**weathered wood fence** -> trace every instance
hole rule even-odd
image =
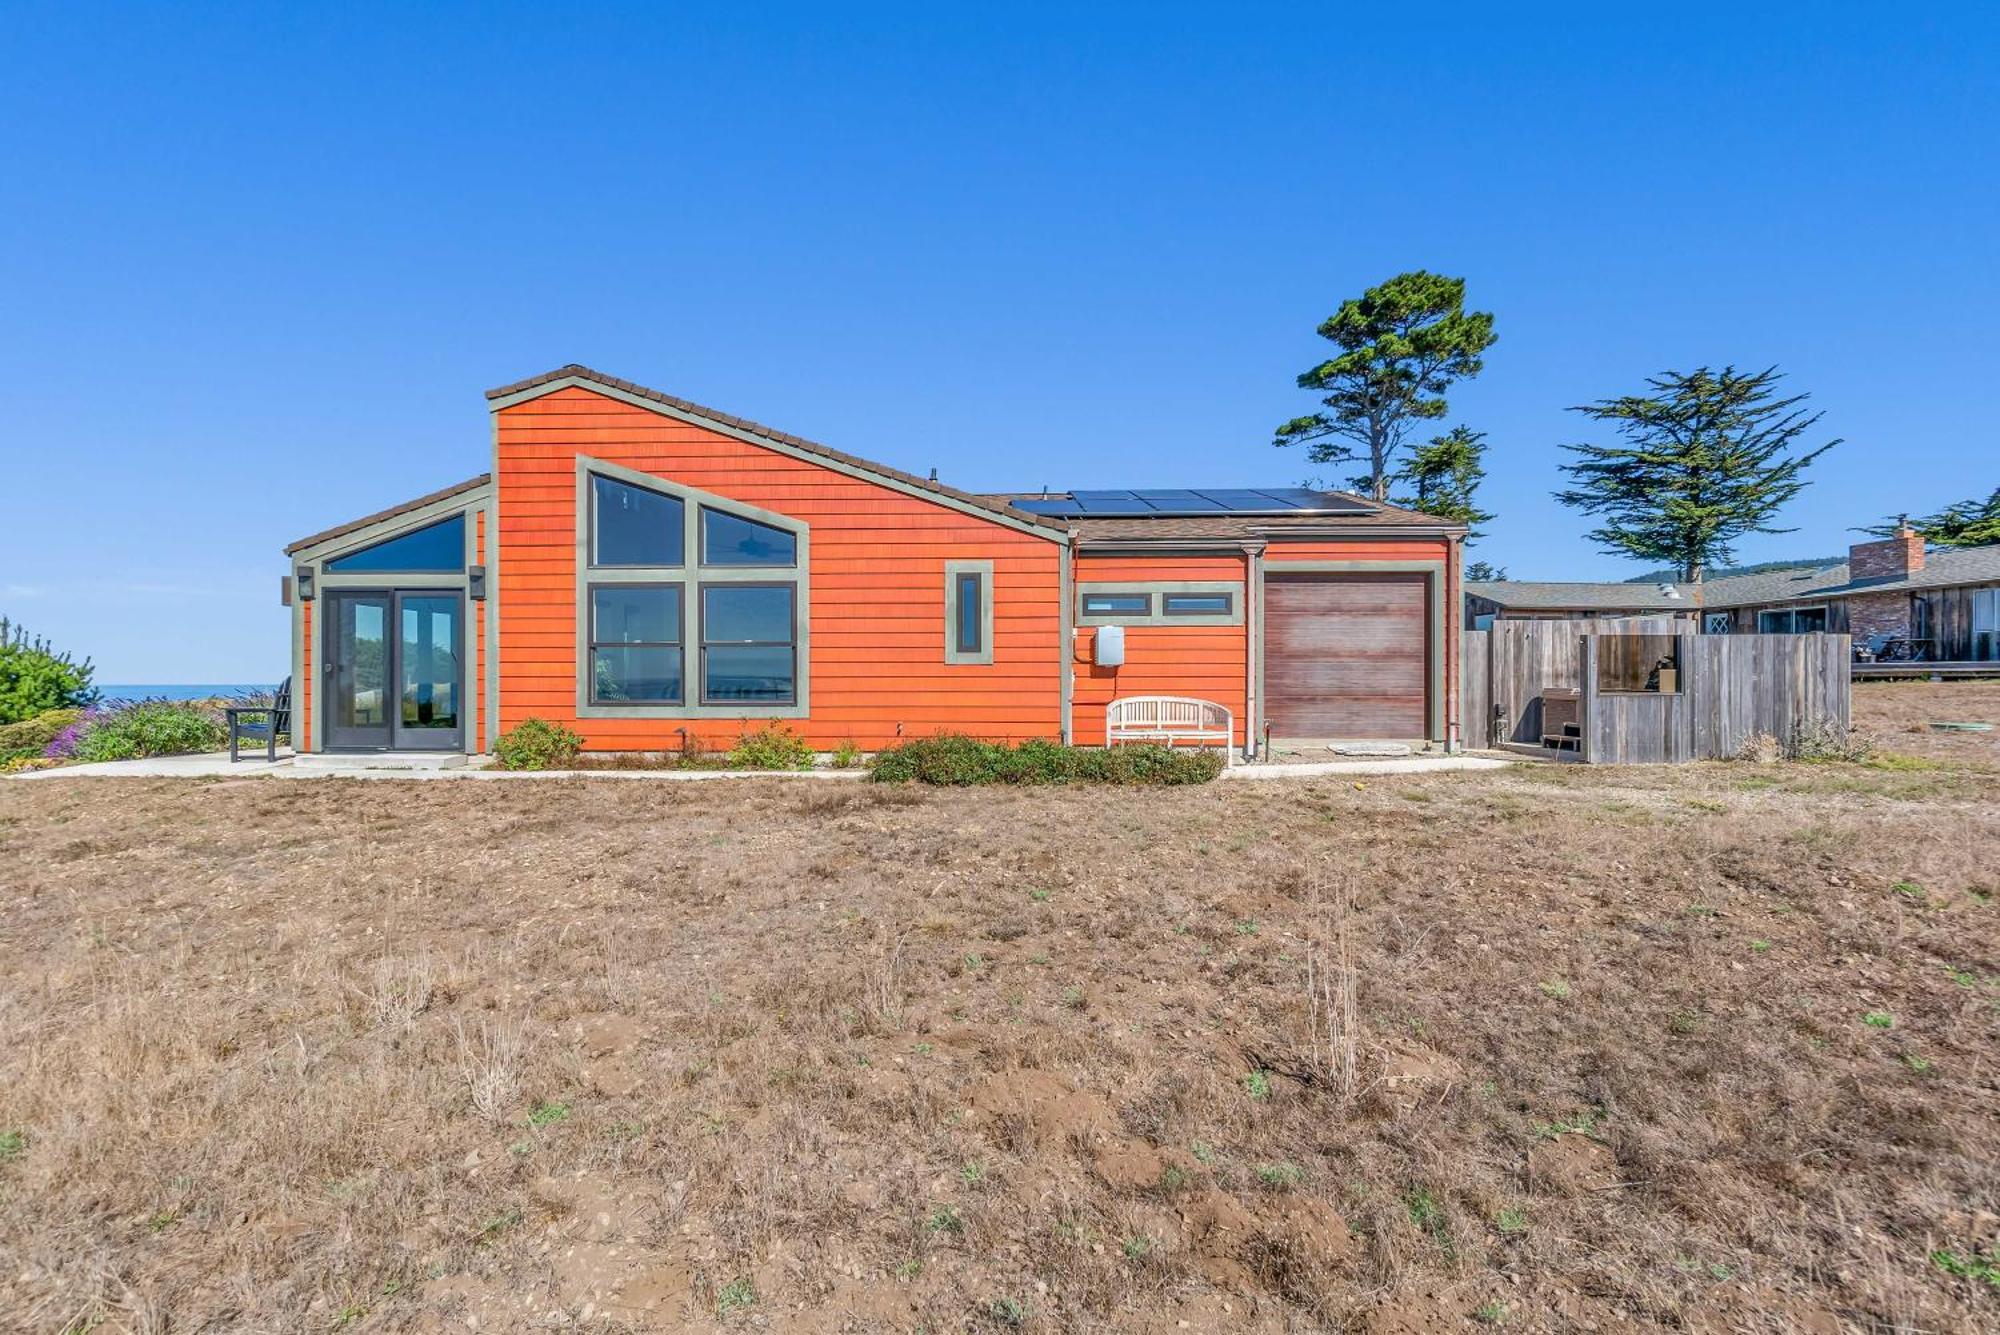
[[[1813,727],[1843,735],[1850,723],[1850,641],[1846,635],[1701,635],[1676,627],[1666,618],[1497,622],[1491,631],[1466,633],[1462,709],[1466,744],[1479,749],[1542,740],[1541,692],[1560,687],[1579,691],[1583,734],[1580,756],[1591,763],[1664,763],[1734,756],[1758,732],[1786,741]],[[1672,690],[1607,690],[1605,670],[1614,682],[1633,642],[1601,643],[1604,636],[1648,635],[1648,646],[1662,646],[1661,636],[1673,636],[1675,669]]]

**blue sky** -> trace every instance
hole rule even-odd
[[[10,51],[0,99],[0,610],[95,658],[106,682],[275,679],[288,653],[277,589],[285,541],[482,471],[490,444],[481,390],[574,360],[968,488],[1295,483],[1308,471],[1269,431],[1311,403],[1291,382],[1325,347],[1311,331],[1345,296],[1410,267],[1463,275],[1501,334],[1482,379],[1452,395],[1453,418],[1489,433],[1493,526],[1476,552],[1527,578],[1625,577],[1639,568],[1594,552],[1551,498],[1562,443],[1588,431],[1566,406],[1630,390],[1667,366],[1779,363],[1845,439],[1786,517],[1800,533],[1745,542],[1742,560],[1841,551],[1849,527],[1898,509],[1925,510],[1996,485],[1993,307],[2000,293],[1999,18],[1988,6],[1609,7],[744,6],[139,9],[6,4]]]

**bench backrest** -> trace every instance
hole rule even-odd
[[[1112,730],[1126,728],[1183,729],[1191,731],[1222,732],[1232,727],[1229,710],[1213,702],[1193,698],[1156,696],[1152,697],[1130,697],[1113,700],[1107,708],[1107,723]]]

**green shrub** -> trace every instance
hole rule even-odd
[[[84,711],[79,708],[58,708],[44,711],[30,718],[0,726],[0,765],[18,759],[42,757],[48,747],[62,731],[82,717]]]
[[[502,769],[531,771],[563,768],[576,759],[583,745],[582,736],[564,726],[532,716],[496,738],[494,749]]]
[[[88,659],[78,664],[68,653],[58,654],[41,638],[30,639],[25,629],[0,617],[0,725],[19,723],[52,710],[86,707],[96,702],[99,694],[90,686],[94,668]]]
[[[812,768],[814,756],[812,748],[799,736],[782,723],[773,721],[755,732],[744,732],[728,755],[731,768],[770,770],[800,770]]]
[[[1015,746],[982,741],[959,734],[941,734],[889,747],[878,753],[871,765],[871,778],[881,782],[918,782],[937,785],[1104,783],[1130,785],[1170,785],[1208,782],[1219,774],[1223,763],[1217,752],[1184,750],[1155,745],[1135,745],[1109,749],[1070,747],[1034,739]]]
[[[183,701],[148,700],[120,706],[85,721],[75,740],[72,758],[86,763],[218,751],[227,746],[227,729],[214,710],[196,703]]]

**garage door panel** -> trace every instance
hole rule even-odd
[[[1265,584],[1266,714],[1275,736],[1418,739],[1428,734],[1428,681],[1429,579],[1421,574],[1294,576],[1272,574]]]

